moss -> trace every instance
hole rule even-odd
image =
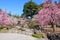
[[[41,37],[42,39],[42,34],[32,34],[32,36],[40,39]]]

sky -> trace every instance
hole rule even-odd
[[[0,0],[0,9],[6,10],[7,13],[11,13],[13,15],[17,15],[21,16],[21,15],[23,12],[23,8],[25,3],[29,1],[30,0]],[[32,1],[38,4],[42,3],[44,0],[34,0]],[[54,1],[55,0],[53,0],[53,1]]]

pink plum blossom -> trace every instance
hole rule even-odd
[[[51,2],[49,7],[46,6],[41,9],[38,13],[38,14],[34,16],[35,20],[36,21],[37,21],[39,25],[46,25],[51,22],[51,23],[56,24],[57,24],[60,18],[60,10],[57,5],[53,3],[53,5]],[[44,3],[43,7],[45,5]]]

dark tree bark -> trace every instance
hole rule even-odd
[[[55,32],[55,28],[53,22],[51,24],[52,29],[53,27],[53,32]]]

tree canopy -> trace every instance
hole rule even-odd
[[[33,15],[37,13],[38,9],[38,5],[35,3],[31,1],[33,0],[28,1],[30,2],[25,3],[23,11],[23,13],[25,16],[25,17],[29,18],[27,17],[31,17],[31,19]]]

